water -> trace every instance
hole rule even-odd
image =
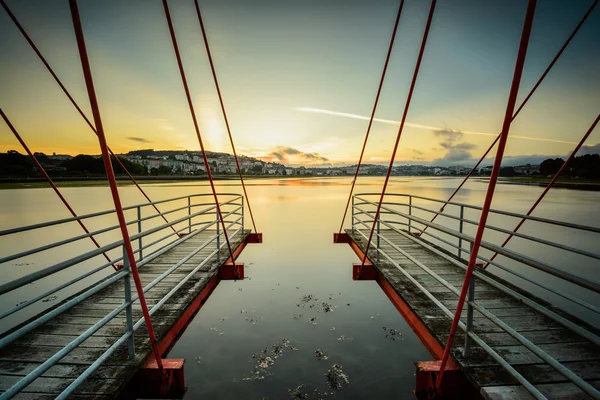
[[[295,387],[314,398],[326,397],[361,398],[411,398],[414,385],[414,362],[432,358],[376,283],[351,280],[351,264],[358,261],[348,245],[332,244],[332,233],[338,230],[349,187],[350,178],[248,180],[248,190],[258,229],[264,236],[264,243],[246,247],[239,260],[246,263],[245,281],[222,281],[174,347],[168,357],[186,359],[187,398],[286,398]],[[44,189],[0,190],[0,229],[68,216],[50,190]],[[557,189],[550,193],[534,215],[600,227],[599,193]],[[387,191],[445,199],[459,183],[458,179],[412,178],[394,177]],[[499,185],[493,207],[516,212],[525,212],[541,191],[540,187]],[[112,208],[109,188],[66,188],[62,191],[80,213]],[[210,190],[205,183],[175,183],[144,186],[153,200],[195,193],[206,193]],[[274,362],[263,379],[251,379],[261,351],[285,340],[289,341]],[[454,200],[479,205],[485,196],[486,183],[474,181],[467,184]],[[540,253],[539,257],[549,257],[558,265],[587,276],[597,277],[598,262],[573,265],[572,261]],[[340,364],[350,384],[340,392],[328,388],[325,374],[335,364]],[[44,265],[43,260],[37,260],[33,265],[18,267],[4,265],[3,281]],[[355,192],[378,192],[382,183],[382,178],[360,178]],[[120,189],[126,204],[142,202],[141,196],[131,186]],[[230,182],[217,182],[218,191],[240,192],[240,187]],[[559,232],[536,232],[563,243],[589,239],[552,237]],[[11,253],[17,244],[0,244],[1,255]],[[319,360],[314,353],[318,349],[324,351],[329,358]],[[389,336],[390,329],[398,330],[402,335]],[[486,240],[499,241],[494,235],[486,234]],[[587,244],[593,252],[596,242],[592,241]],[[513,249],[524,245],[515,241]],[[598,299],[588,294],[591,302]],[[526,225],[524,231],[535,229]]]

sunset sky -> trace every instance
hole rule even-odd
[[[200,0],[201,7],[238,153],[290,164],[354,163],[358,158],[383,65],[399,2],[394,0],[364,1],[333,0],[295,1]],[[527,1],[440,1],[437,7],[397,161],[470,164],[485,151],[501,127]],[[199,146],[192,125],[160,1],[105,1],[79,0],[80,11],[108,142],[116,153],[142,148],[198,150]],[[531,155],[551,156],[568,154],[600,112],[600,7],[596,8],[539,90],[513,124],[506,154],[508,160]],[[0,9],[0,105],[33,151],[99,154],[98,141],[4,12]],[[389,160],[415,62],[430,2],[423,0],[406,0],[377,116],[365,156],[365,162],[383,162]],[[67,1],[7,0],[8,5],[85,111],[91,118]],[[192,0],[171,0],[170,6],[202,133],[208,150],[231,152]],[[543,0],[538,5],[519,98],[523,99],[589,6],[592,0],[555,1]],[[4,123],[0,121],[0,151],[21,148]],[[600,150],[600,128],[595,129],[583,151]]]

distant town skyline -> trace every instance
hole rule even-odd
[[[283,1],[200,0],[237,150],[241,154],[287,165],[350,165],[357,162],[399,2],[387,0],[375,3],[356,1]],[[500,128],[526,5],[518,0],[495,3],[466,0],[438,3],[414,98],[396,162],[436,165],[472,165],[487,148]],[[108,142],[115,152],[124,153],[141,147],[196,151],[198,147],[175,62],[160,1],[80,1],[81,14]],[[598,113],[600,83],[596,71],[600,70],[600,10],[595,10],[512,127],[504,164],[568,155]],[[67,100],[4,11],[0,10],[0,105],[34,152],[77,154],[99,154],[97,139]],[[368,163],[388,163],[430,3],[406,0],[389,69],[364,161]],[[90,113],[67,2],[34,0],[6,2],[89,117]],[[192,1],[169,2],[207,149],[218,152],[231,153]],[[570,2],[546,1],[538,5],[519,98],[520,103],[592,2],[578,0]],[[0,151],[22,150],[4,123],[0,123]],[[580,154],[599,152],[600,129],[596,129]]]

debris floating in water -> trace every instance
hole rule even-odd
[[[263,317],[256,318],[252,318],[246,317],[245,320],[249,322],[253,325],[254,325],[258,324],[262,319],[263,321]]]
[[[288,389],[288,393],[292,399],[307,399],[309,398],[308,394],[303,392],[302,390],[304,386],[304,384],[302,384],[293,389]]]
[[[310,319],[309,317],[308,323],[315,325],[318,323],[316,321],[317,317],[311,317]]]
[[[403,340],[403,337],[401,331],[397,329],[391,328],[383,327],[383,329],[386,333],[385,337],[392,340],[392,341]]]
[[[354,339],[351,337],[346,337],[345,335],[342,335],[336,340],[341,341],[350,341]]]
[[[196,363],[199,364],[201,364],[201,358],[199,355],[196,359]]]
[[[299,350],[296,347],[292,346],[290,341],[285,338],[283,340],[277,342],[271,346],[266,348],[258,354],[253,354],[252,358],[256,360],[256,365],[251,375],[241,379],[244,381],[263,380],[266,376],[271,375],[267,370],[274,365],[276,359],[280,357],[288,349],[295,351]]]
[[[330,388],[337,390],[341,390],[345,388],[349,383],[348,377],[344,372],[342,368],[339,364],[334,364],[327,372],[325,375],[327,379],[327,383]]]
[[[315,355],[318,360],[326,360],[329,358],[326,354],[325,352],[320,349],[316,349],[318,350],[315,350]]]

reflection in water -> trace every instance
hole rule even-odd
[[[249,180],[247,186],[258,229],[264,234],[264,244],[247,246],[239,260],[246,263],[246,280],[221,282],[168,356],[186,358],[187,398],[285,398],[295,393],[310,394],[312,398],[335,396],[346,398],[411,398],[414,385],[414,361],[432,359],[376,283],[351,281],[351,264],[358,261],[348,246],[332,244],[332,235],[338,228],[348,194],[351,177],[334,178],[294,178]],[[0,190],[0,230],[69,216],[50,189]],[[558,189],[550,192],[534,215],[600,227],[599,193]],[[460,179],[392,177],[388,191],[444,199],[452,193]],[[493,207],[521,213],[525,212],[544,188],[527,186],[498,185]],[[66,188],[62,191],[79,214],[111,208],[112,202],[108,187],[93,188]],[[211,191],[206,182],[184,182],[146,185],[145,189],[153,200]],[[42,258],[14,261],[3,266],[2,282],[44,267],[70,254],[49,254]],[[540,230],[535,224],[525,223],[522,232],[597,252],[597,241],[585,236],[564,237],[560,230]],[[545,251],[534,255],[575,273],[595,278],[600,265],[596,262],[574,263],[573,258]],[[458,202],[482,205],[487,182],[469,182],[454,199]],[[31,234],[12,242],[0,241],[0,256],[48,242],[48,238]],[[3,311],[54,283],[41,281],[26,288],[1,305]],[[377,193],[384,181],[381,177],[360,177],[355,191]],[[142,196],[132,187],[122,187],[121,192],[125,206],[143,202]],[[51,231],[52,241],[79,234],[77,224]],[[241,188],[233,181],[216,181],[219,191],[241,193]],[[73,255],[93,248],[90,243],[83,241],[62,250]],[[533,254],[537,249],[515,239],[508,248]],[[348,381],[339,392],[328,382],[334,374],[341,383],[340,370]],[[517,221],[496,217],[491,223],[512,229]],[[503,234],[486,232],[485,239],[497,243],[504,238]],[[40,305],[35,311],[62,300],[67,295],[61,292],[58,297]],[[102,245],[119,238],[116,233],[98,237]],[[587,293],[576,293],[599,305],[598,297]],[[536,271],[521,271],[541,279],[549,279]],[[117,221],[96,220],[95,228]],[[453,220],[438,218],[439,223],[456,224]],[[262,363],[267,366],[256,375],[257,365]],[[60,280],[77,273],[65,271]],[[466,217],[477,220],[474,212]]]

